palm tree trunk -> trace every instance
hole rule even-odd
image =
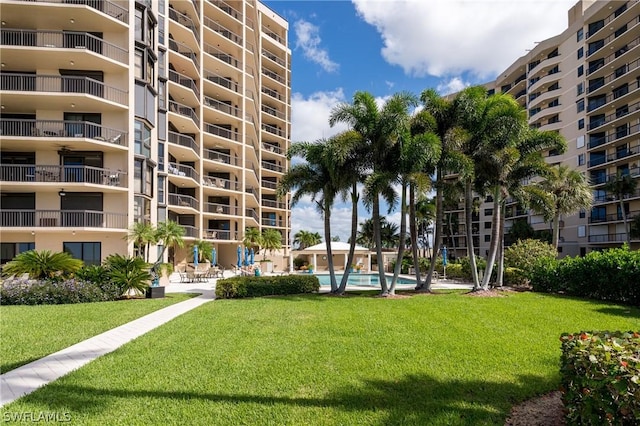
[[[501,192],[499,187],[494,193],[494,202],[493,206],[494,214],[492,218],[492,224],[491,241],[485,274],[482,281],[482,286],[483,290],[488,290],[489,284],[495,263],[496,258],[499,245],[500,228],[501,218]]]
[[[407,184],[404,178],[401,185],[401,217],[398,250],[394,272],[389,291],[390,294],[394,295],[398,276],[401,271],[403,257],[405,248],[406,226],[406,198]]]
[[[559,239],[559,220],[560,214],[556,213],[553,218],[552,231],[552,244],[553,246],[557,251]]]
[[[331,245],[331,235],[330,218],[331,212],[330,207],[331,207],[326,198],[323,202],[324,224],[325,239],[326,243],[327,253],[329,272],[330,274],[331,292],[334,293],[337,291],[337,287],[333,262],[332,252]]]
[[[619,204],[623,221],[625,232],[625,240],[627,244],[629,247],[631,246],[630,231],[626,212],[624,208],[623,196],[624,195],[620,194],[619,199],[620,200]]]
[[[357,188],[357,182],[354,182],[351,190],[352,212],[350,245],[347,263],[340,285],[337,291],[338,294],[344,294],[348,280],[350,271],[350,266],[353,262],[356,242],[358,219],[358,210],[357,210],[359,199]]]
[[[375,194],[373,199],[372,208],[372,213],[374,237],[376,248],[376,252],[378,264],[378,272],[381,288],[381,294],[385,296],[388,294],[388,290],[386,280],[384,266],[384,259],[382,253],[381,230],[379,209],[380,211],[379,199],[379,195]]]
[[[499,242],[498,261],[498,265],[496,283],[496,287],[502,287],[504,284],[504,232],[505,220],[506,208],[506,204],[503,200],[501,207],[501,216],[499,234]]]
[[[418,282],[416,289],[428,292],[431,292],[432,279],[435,269],[437,258],[440,248],[444,216],[443,207],[443,190],[442,173],[441,168],[438,168],[436,176],[436,215],[434,235],[433,248],[431,255],[431,260],[429,270],[426,278],[423,283]]]
[[[420,268],[418,252],[417,235],[416,211],[415,204],[415,183],[411,182],[409,186],[409,214],[410,236],[412,243],[412,251],[413,261],[416,279],[416,284],[420,283]]]
[[[465,184],[465,225],[467,249],[471,270],[473,285],[473,291],[477,291],[480,290],[480,286],[475,255],[473,240],[472,219],[472,213],[473,195],[471,187],[471,181],[467,180]]]

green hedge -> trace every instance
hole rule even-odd
[[[591,252],[582,258],[578,257],[574,258],[568,257],[559,260],[551,259],[542,259],[533,270],[530,277],[533,289],[540,292],[563,293],[570,295],[588,298],[640,305],[640,255],[640,251],[631,251],[626,245],[621,248],[612,249],[601,252]]]
[[[561,378],[564,404],[567,411],[567,425],[606,425],[610,424],[623,425],[640,425],[640,333],[636,332],[583,332],[576,334],[562,334]]]
[[[224,299],[250,297],[257,297],[273,295],[280,295],[310,293],[319,291],[320,285],[317,277],[313,275],[305,275],[291,274],[293,275],[273,276],[266,276],[262,277],[248,276],[244,277],[240,276],[219,280],[216,285],[216,297]]]

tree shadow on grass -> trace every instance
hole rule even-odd
[[[627,318],[640,318],[640,309],[636,308],[633,308],[629,306],[618,306],[614,307],[610,307],[600,308],[596,311],[609,315],[613,315],[622,317]]]
[[[36,404],[40,409],[55,410],[70,410],[72,417],[83,415],[101,415],[116,408],[124,401],[138,400],[141,408],[147,399],[166,400],[161,403],[166,409],[156,414],[159,422],[175,408],[179,413],[186,408],[180,406],[182,401],[194,400],[212,404],[225,404],[225,410],[237,410],[231,417],[242,422],[251,423],[257,419],[244,417],[255,415],[255,411],[247,406],[259,404],[267,412],[271,407],[281,405],[288,406],[299,414],[299,408],[333,409],[351,414],[362,420],[361,424],[410,425],[449,424],[503,424],[512,404],[553,389],[555,385],[551,379],[535,376],[520,376],[517,382],[503,383],[457,380],[442,381],[423,374],[401,376],[398,380],[366,380],[354,385],[345,386],[320,397],[291,397],[262,394],[205,393],[186,390],[135,390],[102,388],[85,385],[66,384],[64,380],[53,383],[20,400],[26,404]],[[340,416],[332,415],[325,419],[318,418],[318,423],[327,423],[330,418],[341,423]]]

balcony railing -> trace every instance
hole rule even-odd
[[[0,90],[8,91],[31,92],[43,92],[74,93],[90,95],[99,98],[118,103],[122,105],[128,105],[128,95],[126,91],[107,85],[101,82],[88,77],[72,76],[38,75],[14,73],[2,73],[0,76]]]
[[[272,71],[267,68],[263,67],[262,69],[262,73],[267,76],[283,84],[287,84],[286,83],[285,79],[278,74]]]
[[[169,10],[169,17],[174,21],[190,29],[199,43],[200,39],[199,34],[196,26],[193,22],[188,16],[178,12],[174,8],[170,7]]]
[[[223,215],[236,215],[234,216],[240,215],[240,211],[241,211],[239,207],[231,206],[223,204],[215,203],[205,203],[205,212]]]
[[[233,106],[229,103],[224,102],[211,98],[205,95],[203,99],[205,105],[209,107],[213,108],[227,114],[237,117],[241,117],[241,110],[238,108]]]
[[[263,179],[261,182],[261,186],[264,188],[273,189],[277,189],[277,182],[266,180]]]
[[[605,192],[605,193],[594,196],[594,203],[597,204],[616,201],[618,200],[614,194]],[[640,186],[631,194],[625,195],[624,198],[625,199],[635,198],[640,197]]]
[[[593,216],[589,216],[589,223],[600,223],[613,222],[622,221],[623,217],[621,212],[603,215]],[[640,211],[631,211],[626,213],[627,219],[636,216]]]
[[[185,237],[193,238],[197,238],[198,236],[198,230],[195,226],[180,224],[180,225],[185,231]]]
[[[169,46],[170,50],[174,51],[181,55],[186,57],[193,61],[197,69],[199,69],[199,62],[196,53],[188,46],[169,38]]]
[[[262,87],[261,89],[262,93],[266,94],[278,100],[282,101],[282,97],[281,96],[277,91],[273,90],[270,89],[266,87]]]
[[[22,29],[2,29],[0,32],[0,43],[4,46],[37,47],[51,49],[57,48],[68,49],[85,49],[127,65],[128,59],[128,51],[116,45],[105,41],[87,32],[30,30]]]
[[[246,186],[245,188],[245,192],[249,194],[252,194],[256,201],[259,199],[259,195],[258,191],[254,188],[250,186]]]
[[[284,169],[285,168],[280,165],[276,164],[266,161],[262,161],[262,168],[280,173],[284,173]]]
[[[242,71],[242,67],[243,65],[241,61],[237,59],[232,55],[217,48],[212,45],[207,43],[203,43],[203,51],[215,58],[225,63],[229,64],[229,65]]]
[[[238,21],[242,21],[243,17],[242,13],[223,0],[207,0],[212,4],[216,6],[230,16],[238,20]]]
[[[227,164],[235,166],[238,166],[238,162],[237,158],[231,156],[231,155],[215,151],[216,150],[205,149],[205,159],[209,159],[209,160]]]
[[[226,128],[216,125],[208,123],[204,123],[204,127],[203,130],[208,133],[214,135],[237,142],[241,140],[239,133]]]
[[[285,225],[285,221],[283,220],[274,219],[274,218],[263,217],[261,223],[263,226],[274,227],[284,227]]]
[[[169,111],[173,112],[186,117],[190,118],[199,126],[200,122],[199,118],[196,112],[192,107],[175,102],[170,100],[169,103]]]
[[[0,164],[0,180],[4,182],[38,182],[83,183],[112,186],[121,187],[126,187],[126,172],[102,168],[87,166],[51,165],[26,165]]]
[[[287,204],[283,202],[274,201],[274,200],[263,199],[261,203],[263,207],[272,208],[283,209],[287,209]]]
[[[230,79],[217,74],[211,73],[205,73],[205,79],[236,93],[241,93],[241,85],[238,83]]]
[[[227,28],[220,24],[205,16],[204,21],[204,25],[213,31],[219,34],[233,42],[239,45],[242,45],[243,38]]]
[[[174,193],[170,193],[168,198],[170,206],[171,205],[183,207],[187,207],[195,209],[198,209],[198,200],[192,196]]]
[[[278,35],[276,33],[265,27],[262,27],[262,32],[266,35],[284,45],[285,44],[286,44],[284,40]]]
[[[287,120],[285,114],[281,112],[274,108],[267,105],[262,105],[261,108],[262,111],[272,116],[279,118],[283,120]]]
[[[185,165],[176,163],[169,163],[167,170],[169,174],[171,174],[183,177],[188,177],[198,182],[200,181],[198,172],[194,168],[190,166]]]
[[[246,210],[245,208],[245,216],[251,218],[253,218],[256,222],[260,223],[260,220],[258,214],[255,209],[251,208],[247,208]]]
[[[10,227],[31,228],[36,227],[57,228],[61,227],[66,228],[101,228],[120,229],[125,230],[128,226],[128,218],[127,214],[88,210],[23,210],[3,209],[0,213],[0,227]]]
[[[175,132],[169,130],[168,135],[168,141],[171,143],[187,147],[193,149],[197,154],[199,151],[199,146],[193,137]]]
[[[188,76],[181,74],[173,70],[169,70],[169,80],[178,84],[191,90],[195,93],[196,97],[199,97],[199,91],[196,82]]]
[[[261,129],[275,135],[282,137],[284,137],[284,131],[278,127],[266,124],[262,124]]]
[[[594,138],[590,138],[589,145],[589,149],[594,148],[599,146],[625,137],[634,135],[640,132],[640,123],[632,126],[625,126],[620,129],[617,129],[604,134],[606,135]]]
[[[268,50],[263,48],[262,51],[262,55],[266,57],[272,61],[286,68],[286,64],[285,60],[284,60]]]
[[[206,186],[216,188],[236,191],[240,190],[240,186],[239,182],[236,182],[221,178],[207,176],[202,178],[202,184]]]
[[[45,120],[26,120],[18,119],[0,118],[0,134],[4,137],[10,136],[23,137],[42,137],[51,138],[74,137],[81,137],[93,139],[97,141],[111,143],[117,145],[128,146],[127,133],[123,131],[102,126],[91,122],[81,121]]]
[[[266,143],[263,143],[263,149],[267,151],[273,152],[278,154],[282,154],[282,150],[279,145]]]
[[[207,229],[205,232],[204,238],[218,240],[237,240],[237,233],[234,231],[225,230],[217,229]]]
[[[589,235],[588,241],[594,243],[617,243],[626,241],[626,233],[613,233],[615,234],[593,235]]]
[[[67,7],[71,5],[87,6],[101,12],[126,24],[129,24],[129,14],[128,9],[123,7],[116,3],[109,0],[18,0],[30,3],[61,4]],[[26,9],[24,13],[29,13]]]

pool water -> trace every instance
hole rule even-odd
[[[348,278],[347,285],[370,287],[380,288],[379,276],[376,274],[367,274],[351,273]],[[317,274],[316,276],[319,280],[321,286],[330,286],[330,275],[326,274]],[[397,284],[415,284],[415,280],[398,277]],[[342,278],[342,274],[336,274],[336,281],[339,286]],[[391,283],[392,276],[387,275],[387,285]]]

